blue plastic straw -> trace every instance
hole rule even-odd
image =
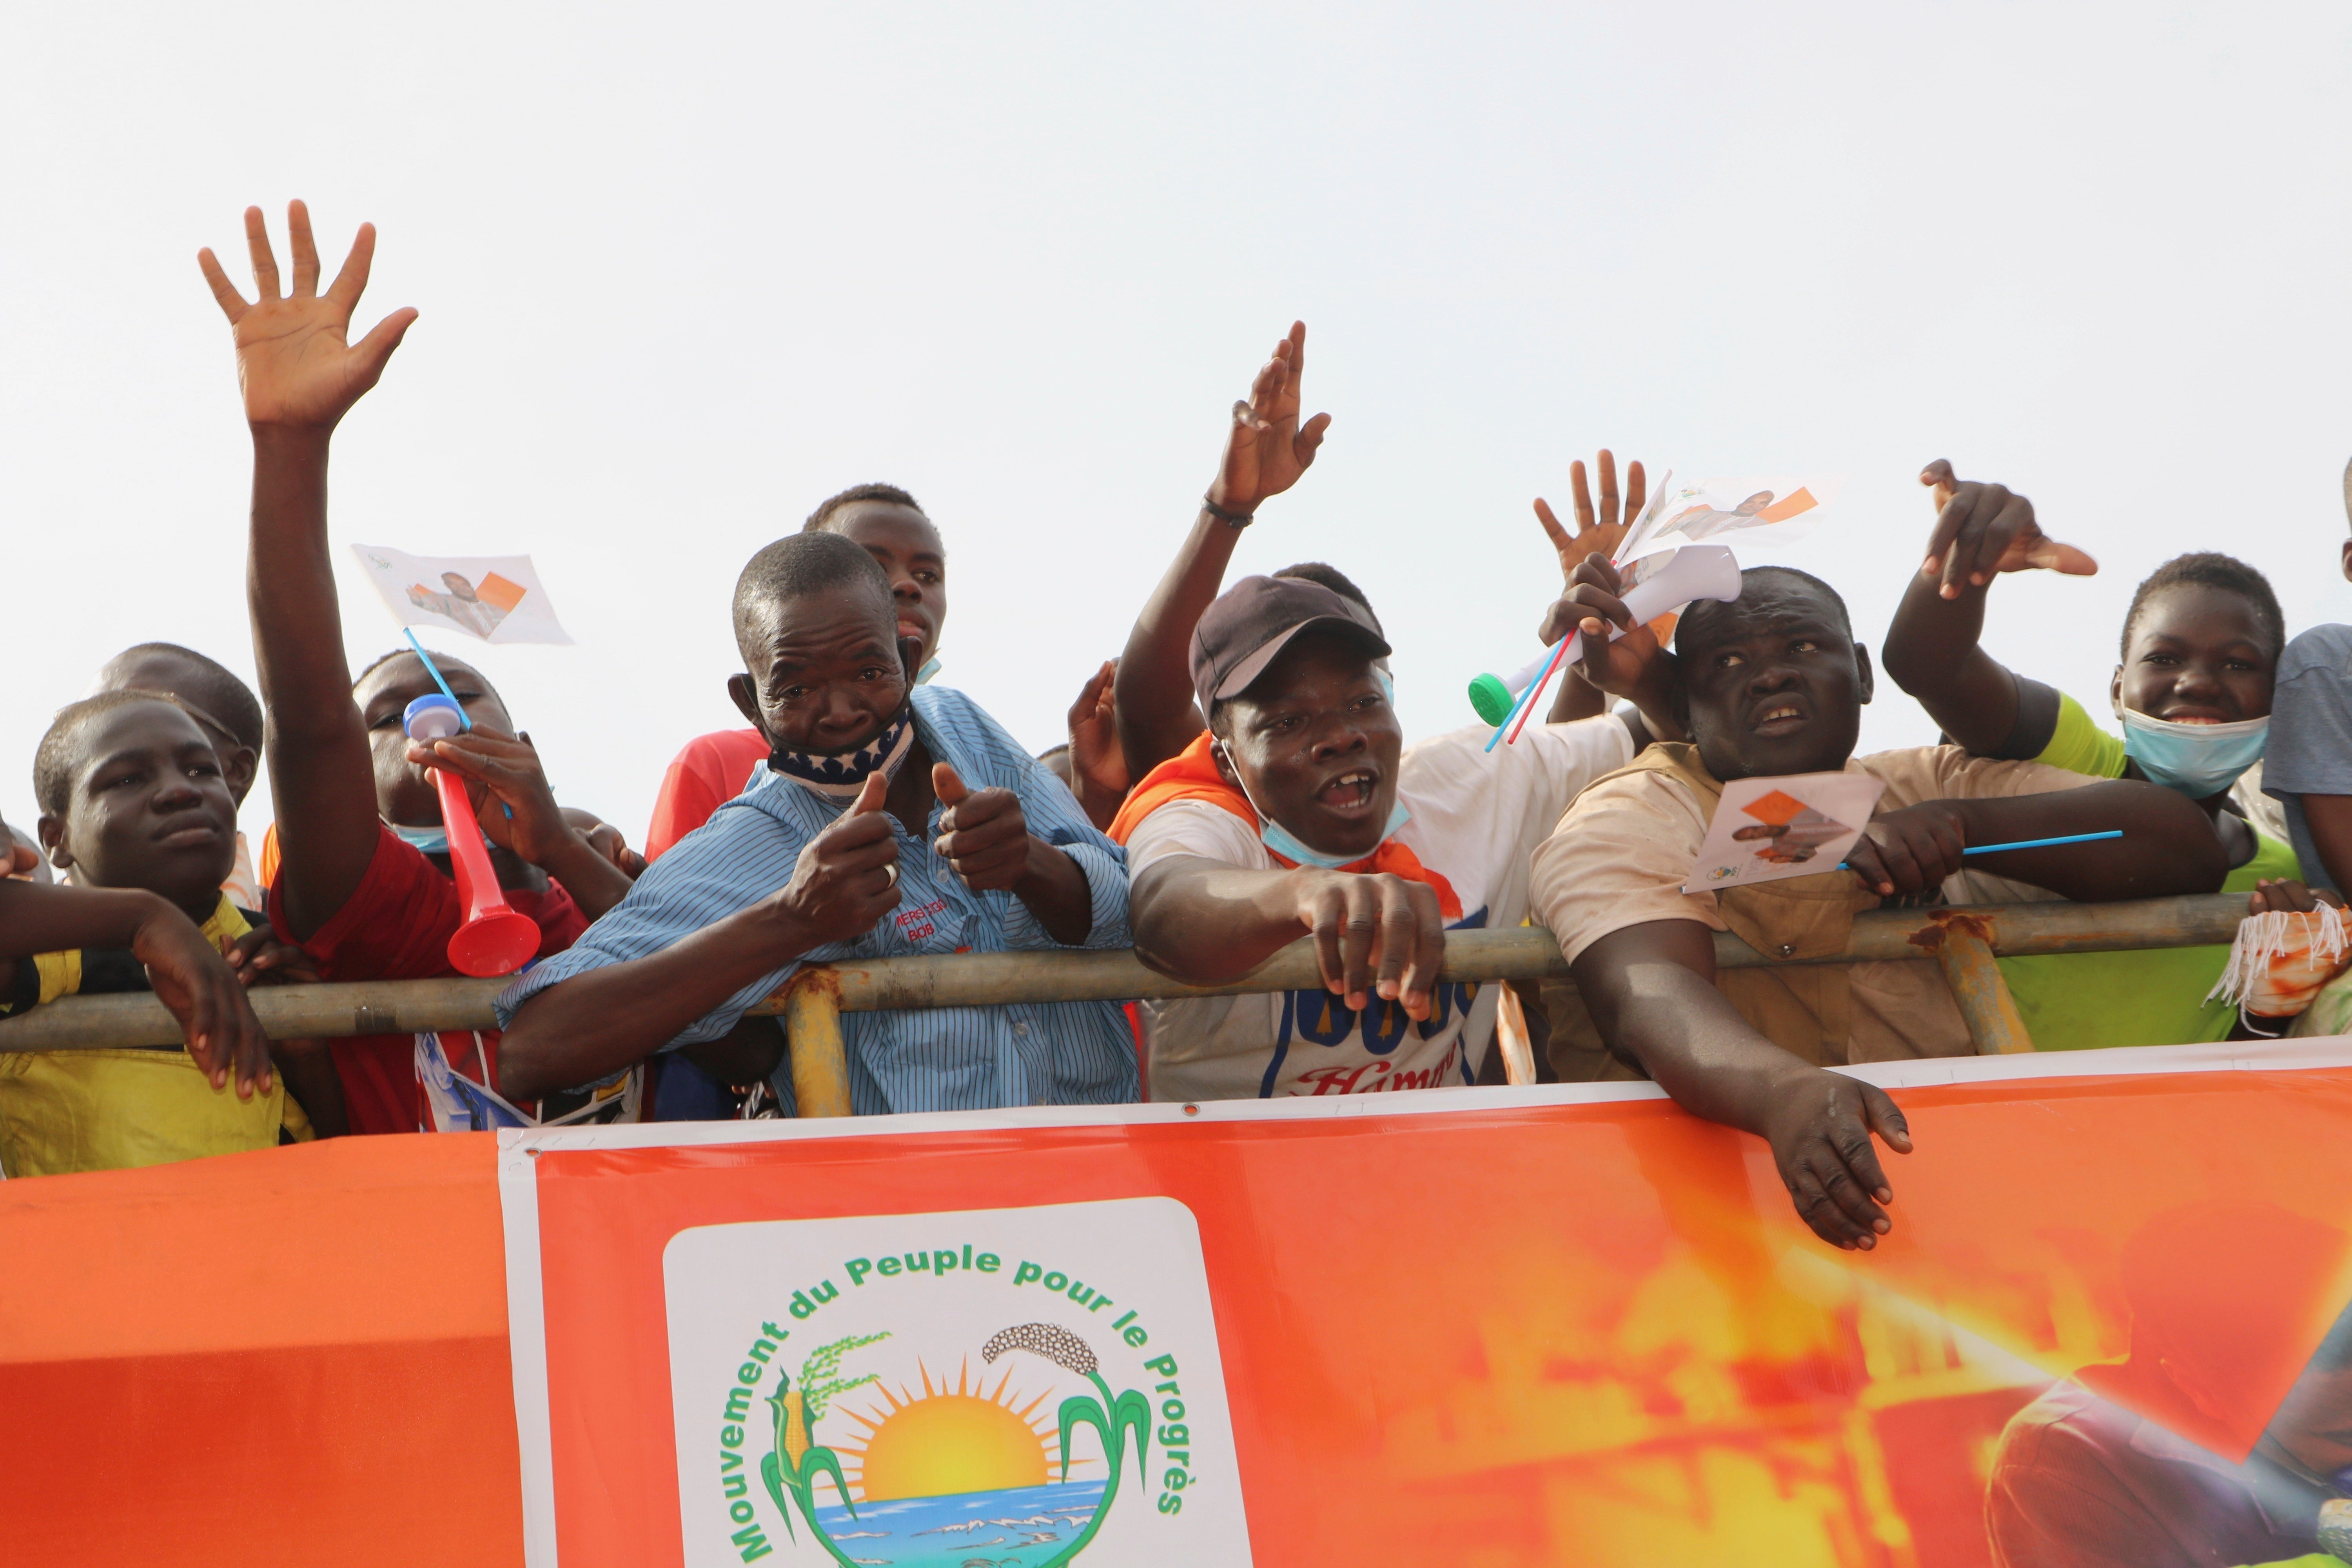
[[[1963,848],[1963,856],[1968,856],[2117,838],[2123,837],[2123,830],[2107,830],[2099,832],[2048,837]],[[1850,866],[1842,862],[1838,869],[1851,869]]]
[[[2108,830],[2098,832],[2049,837],[1964,848],[1963,855],[1968,856],[2117,838],[2123,837],[2123,830]]]
[[[430,656],[415,636],[413,629],[404,626],[404,635],[438,688],[457,707],[462,731],[469,731],[471,728],[470,719]]]

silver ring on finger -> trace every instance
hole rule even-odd
[[[882,868],[887,875],[890,888],[896,888],[898,881],[898,870],[894,863],[888,863]]]

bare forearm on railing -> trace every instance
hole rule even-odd
[[[1129,917],[1139,960],[1160,973],[1192,982],[1221,982],[1247,973],[1302,934],[1293,872],[1252,870],[1232,867],[1197,856],[1182,856],[1153,862],[1136,878],[1130,890]]]
[[[527,1099],[594,1081],[646,1058],[748,985],[790,963],[816,943],[764,904],[730,915],[650,956],[575,973],[531,997],[516,1012],[498,1050],[499,1088],[509,1099]]]

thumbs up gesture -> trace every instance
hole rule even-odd
[[[879,771],[869,777],[847,812],[806,844],[799,855],[792,881],[776,897],[777,912],[790,921],[809,946],[851,940],[869,930],[899,903],[897,866],[898,851],[891,817],[882,809],[889,780]]]
[[[1030,871],[1032,841],[1017,795],[1003,787],[971,792],[951,766],[942,762],[933,766],[933,791],[944,809],[934,849],[974,890],[1013,889]]]

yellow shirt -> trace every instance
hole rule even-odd
[[[185,1049],[85,1048],[59,1051],[0,1053],[0,1173],[14,1177],[144,1166],[205,1155],[275,1146],[293,1108],[278,1080],[268,1092],[239,1100],[233,1084],[215,1091]],[[42,1005],[80,990],[81,952],[70,951],[37,956]],[[236,940],[252,928],[225,894],[202,932],[217,944]]]

